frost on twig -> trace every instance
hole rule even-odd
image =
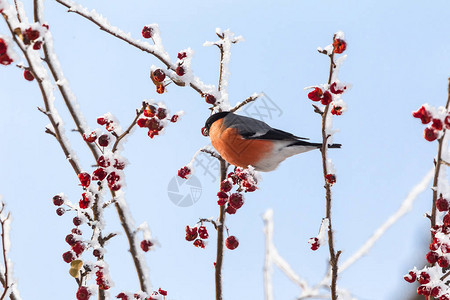
[[[13,265],[11,261],[8,257],[8,255],[10,248],[10,238],[9,240],[11,218],[10,213],[5,214],[5,205],[2,200],[0,195],[0,218],[1,238],[3,262],[3,266],[0,272],[0,282],[3,287],[3,292],[1,293],[0,300],[7,299],[13,299],[11,300],[21,299],[18,292],[17,288],[17,284],[13,278]]]

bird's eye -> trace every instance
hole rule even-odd
[[[209,136],[209,130],[205,127],[204,126],[201,130],[202,135],[206,137],[207,136]]]

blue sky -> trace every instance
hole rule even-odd
[[[103,14],[111,23],[138,38],[144,24],[159,23],[165,48],[174,59],[178,51],[190,47],[195,51],[192,69],[205,83],[218,84],[218,49],[201,46],[206,41],[216,40],[215,28],[229,29],[246,40],[233,46],[230,66],[229,95],[232,104],[243,100],[255,92],[264,92],[281,112],[266,119],[270,125],[316,141],[320,139],[320,119],[313,111],[304,87],[327,82],[329,60],[315,51],[318,46],[327,46],[336,30],[344,30],[348,43],[347,58],[338,77],[354,87],[342,97],[348,105],[348,111],[334,120],[334,128],[341,130],[333,139],[344,147],[329,153],[337,171],[338,182],[334,187],[333,221],[337,249],[343,250],[342,261],[349,257],[401,203],[411,189],[432,166],[438,145],[422,139],[423,126],[410,116],[423,102],[436,106],[445,105],[450,65],[450,4],[446,1],[434,1],[433,5],[420,1],[241,1],[176,1],[85,1],[79,2]],[[202,189],[200,200],[190,207],[176,207],[167,196],[168,185],[180,167],[189,162],[196,151],[210,142],[199,133],[209,113],[203,99],[192,89],[170,85],[166,94],[158,95],[149,77],[150,65],[163,66],[156,59],[108,35],[53,1],[47,1],[45,13],[64,72],[91,127],[95,128],[96,117],[111,111],[126,127],[144,98],[163,101],[172,112],[184,109],[185,115],[179,122],[168,127],[164,135],[150,140],[144,130],[137,130],[128,139],[123,154],[131,162],[126,171],[126,196],[137,225],[146,220],[162,247],[146,255],[153,285],[169,290],[169,299],[213,299],[214,242],[202,251],[184,241],[184,227],[203,217],[217,217],[218,211],[215,196],[219,181],[196,170]],[[0,123],[0,192],[13,216],[11,254],[20,291],[24,299],[74,299],[75,284],[60,256],[69,249],[63,239],[71,228],[71,216],[57,217],[50,198],[63,191],[75,203],[83,192],[55,140],[43,132],[48,120],[35,108],[43,104],[36,82],[26,82],[18,68],[1,66],[0,75],[1,98]],[[240,248],[224,253],[224,299],[262,299],[264,246],[262,214],[269,208],[274,209],[275,231],[274,241],[279,252],[299,274],[312,283],[319,281],[325,273],[328,254],[325,247],[315,252],[309,249],[308,239],[317,234],[325,209],[320,153],[316,151],[288,159],[276,171],[262,174],[263,180],[258,191],[246,196],[246,204],[227,221],[230,233],[240,238]],[[422,215],[431,208],[431,189],[417,199],[413,210],[384,235],[368,255],[341,275],[338,285],[351,291],[359,299],[394,299],[414,290],[401,278],[412,266],[422,267],[427,247],[429,222]],[[123,235],[110,241],[107,254],[115,286],[110,294],[138,289]],[[274,299],[295,299],[300,290],[278,271],[274,271]],[[67,134],[87,171],[94,162],[77,134],[69,131],[74,125],[66,121]],[[106,215],[108,231],[121,231],[115,211],[109,210]],[[55,104],[65,119],[69,117],[60,98]],[[252,114],[265,109],[257,102],[247,109]],[[24,1],[27,12],[32,16],[31,1]],[[5,25],[0,23],[0,34],[8,33]]]

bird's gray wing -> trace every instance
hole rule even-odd
[[[259,139],[282,140],[309,140],[306,138],[298,137],[292,134],[278,129],[274,129],[264,122],[256,119],[231,113],[224,118],[224,123],[226,127],[236,128],[243,137],[247,139]]]

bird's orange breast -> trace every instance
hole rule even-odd
[[[210,139],[213,146],[225,160],[231,164],[245,168],[249,165],[256,166],[260,160],[271,154],[273,147],[272,142],[267,140],[249,139],[245,139],[241,136],[236,128],[228,128],[224,126],[222,118],[213,123],[209,131]]]

